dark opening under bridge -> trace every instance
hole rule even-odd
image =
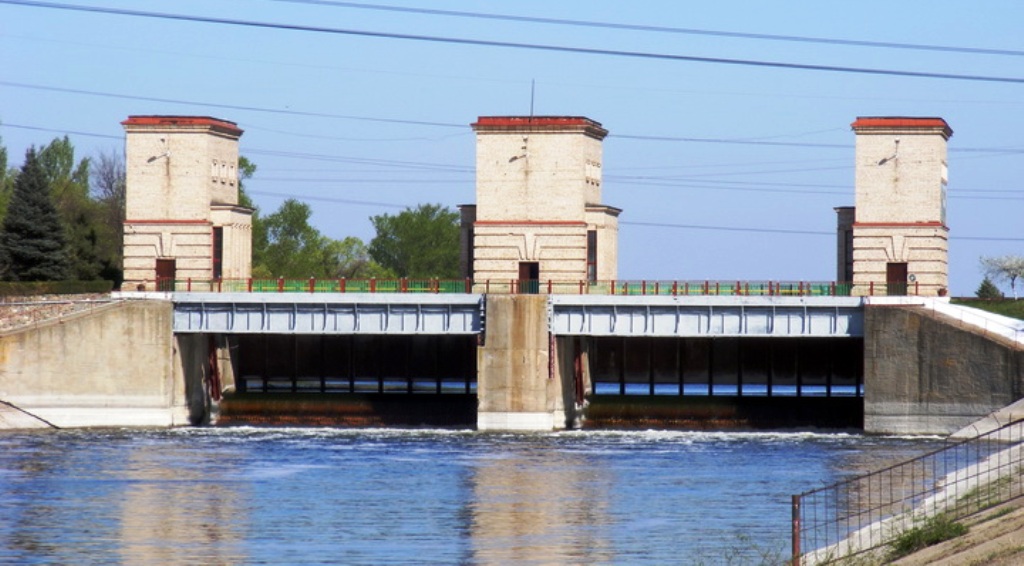
[[[476,425],[483,429],[549,429],[577,425],[779,426],[800,425],[859,427],[862,421],[863,371],[863,299],[842,295],[843,287],[831,283],[619,282],[600,283],[392,281],[271,281],[163,283],[174,305],[174,332],[180,336],[209,336],[230,371],[215,370],[229,394],[221,403],[221,423],[245,420]]]

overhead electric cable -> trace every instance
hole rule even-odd
[[[760,40],[865,47],[946,52],[989,55],[1024,56],[1024,51],[1004,49],[890,42],[754,33],[649,25],[526,16],[393,6],[326,0],[270,0],[279,2],[404,13],[493,20],[621,30],[734,38]]]
[[[799,70],[954,80],[1024,84],[1024,78],[983,75],[971,75],[828,65],[820,65],[761,60],[706,57],[661,53],[564,46],[530,43],[373,31],[257,21],[100,7],[82,6],[30,0],[0,0],[0,4],[14,5],[147,18],[227,25],[257,28],[308,32],[449,44],[536,50],[542,51],[690,62]]]
[[[0,80],[0,86],[5,86],[64,93],[163,103],[168,104],[203,106],[215,108],[308,117],[345,119],[360,121],[453,128],[468,128],[468,124],[463,124],[374,117],[281,109],[185,100],[135,95],[42,85]],[[1,4],[6,0],[0,0]]]

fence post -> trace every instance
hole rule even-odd
[[[642,280],[641,285],[641,295],[646,295],[647,293],[647,282],[646,280]]]
[[[376,278],[371,278],[369,282],[369,292],[372,293],[376,292]]]
[[[611,294],[614,295],[616,294],[616,282],[617,281],[613,280],[611,282]]]
[[[278,282],[278,292],[283,292],[284,290],[284,279],[283,277],[279,277]]]
[[[869,285],[869,296],[874,296],[874,281],[871,281]]]
[[[584,294],[583,289],[584,291],[584,282],[581,280],[579,283],[579,294],[582,295]]]
[[[308,289],[310,293],[314,293],[315,289],[315,278],[310,276],[308,284]]]
[[[791,540],[792,566],[801,566],[801,560],[800,527],[800,515],[801,495],[792,495],[792,528]]]
[[[466,279],[465,277],[465,293],[469,294],[472,293],[472,284],[471,280],[468,276]]]
[[[247,292],[251,293],[253,290],[253,280],[250,276],[247,280]]]
[[[547,288],[547,294],[551,295],[553,290],[552,281],[551,279],[548,279]]]
[[[339,292],[341,293],[345,293],[346,291],[346,278],[342,277],[339,281]]]

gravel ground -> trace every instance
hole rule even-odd
[[[13,296],[0,298],[0,332],[17,329],[40,322],[65,316],[69,314],[90,309],[110,301],[110,296],[106,294],[81,294],[77,295],[43,295],[24,297]]]

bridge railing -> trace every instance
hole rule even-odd
[[[794,281],[632,280],[588,281],[525,280],[419,279],[322,279],[248,278],[207,280],[195,279],[160,279],[140,284],[137,290],[155,290],[169,292],[260,293],[451,293],[625,295],[700,296],[847,296],[851,294],[852,285],[847,283]]]
[[[908,461],[792,497],[792,552],[794,565],[832,563],[889,545],[903,534],[926,525],[929,520],[939,517],[955,521],[1024,495],[1024,420],[1018,420],[987,433],[948,446]]]

